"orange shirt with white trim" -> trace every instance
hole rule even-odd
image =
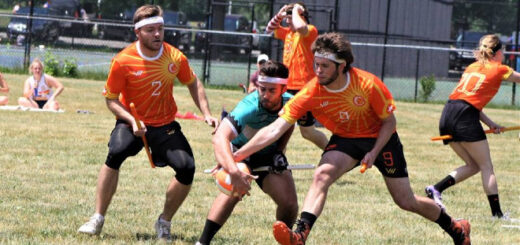
[[[313,66],[314,59],[314,55],[311,50],[311,46],[318,36],[318,29],[313,25],[307,25],[308,30],[307,34],[303,36],[298,32],[291,31],[291,29],[286,27],[281,27],[275,30],[274,37],[283,41],[284,42],[283,57],[283,62],[288,68],[290,72],[289,73],[287,88],[291,90],[299,90],[309,81],[316,77]]]
[[[472,105],[480,111],[488,104],[491,99],[495,96],[499,89],[502,81],[509,78],[513,71],[510,67],[499,62],[482,63],[477,61],[468,66],[464,72],[458,84],[449,97],[452,100],[464,100]]]
[[[314,117],[323,125],[334,134],[346,138],[377,138],[382,125],[382,120],[390,116],[396,108],[391,94],[381,80],[374,75],[361,69],[351,68],[346,76],[347,78],[346,85],[342,88],[338,90],[331,90],[319,84],[317,77],[311,81],[286,104],[279,115],[288,122],[293,124],[308,111],[311,111]]]
[[[176,78],[183,84],[188,85],[196,81],[196,76],[191,68],[187,59],[183,53],[171,45],[164,43],[159,53],[156,57],[146,57],[140,51],[139,46],[139,42],[134,42],[115,56],[112,61],[110,70],[103,93],[104,96],[109,99],[118,99],[125,107],[128,111],[131,101],[135,104],[137,112],[144,123],[151,126],[161,126],[169,123],[175,120],[175,115],[177,111],[177,106],[173,94],[173,85]]]

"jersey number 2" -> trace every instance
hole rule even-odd
[[[162,86],[162,82],[160,81],[154,81],[151,83],[153,90],[153,91],[151,95],[154,96],[158,96],[160,95],[160,91],[159,91]]]

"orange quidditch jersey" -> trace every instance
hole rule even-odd
[[[175,115],[177,111],[177,107],[173,95],[173,87],[175,78],[185,85],[191,84],[196,80],[196,76],[191,68],[185,55],[174,47],[164,42],[159,54],[155,57],[146,57],[139,51],[139,42],[135,42],[120,52],[113,58],[110,70],[103,94],[108,99],[119,99],[128,111],[131,101],[135,104],[137,112],[144,123],[151,126],[159,126],[167,124],[175,120]]]
[[[345,87],[336,91],[332,91],[320,85],[317,78],[311,81],[285,105],[280,116],[291,124],[304,115],[307,111],[311,111],[314,117],[329,130],[336,135],[347,138],[377,138],[382,124],[382,120],[390,116],[396,108],[391,94],[381,80],[371,73],[355,68],[351,68],[347,75],[347,83]]]
[[[299,90],[309,81],[316,77],[313,66],[314,55],[311,50],[311,46],[318,36],[318,32],[315,26],[311,25],[307,25],[308,33],[304,36],[297,32],[290,31],[290,28],[285,27],[281,27],[275,30],[274,37],[284,41],[283,62],[288,68],[290,72],[289,73],[287,88],[291,90]]]
[[[483,109],[495,95],[499,90],[502,80],[509,78],[513,71],[511,68],[498,62],[492,62],[484,64],[479,62],[475,62],[466,68],[457,86],[453,91],[449,98],[452,100],[463,100],[469,103],[479,110]]]

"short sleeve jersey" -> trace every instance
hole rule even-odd
[[[175,120],[175,115],[177,111],[177,107],[173,95],[173,85],[176,78],[183,84],[188,85],[195,81],[196,77],[184,54],[174,47],[164,42],[159,54],[155,57],[147,57],[142,54],[139,48],[139,42],[135,42],[120,52],[113,58],[110,70],[103,94],[108,99],[119,99],[122,104],[128,109],[131,102],[135,104],[137,112],[146,125],[155,126],[159,126],[167,124]]]
[[[289,73],[287,88],[291,90],[299,90],[309,81],[316,77],[313,66],[314,55],[311,50],[311,46],[318,36],[318,29],[313,25],[307,25],[308,31],[304,37],[298,32],[291,31],[290,28],[285,27],[281,27],[275,30],[274,37],[283,41],[284,42],[283,57],[283,62],[288,68],[290,72]]]
[[[314,117],[323,125],[334,134],[346,138],[377,138],[380,129],[382,125],[382,120],[390,116],[396,108],[391,94],[381,80],[371,73],[355,68],[351,68],[347,74],[347,82],[344,88],[334,91],[320,85],[317,78],[312,80],[285,105],[281,113],[281,117],[291,124],[294,123],[308,111],[311,111]]]
[[[258,91],[255,91],[243,98],[237,105],[228,115],[226,119],[230,122],[233,130],[238,136],[232,140],[232,144],[238,147],[244,146],[257,131],[275,121],[278,117],[278,111],[274,112],[268,111],[261,106]],[[261,154],[269,153],[276,150],[277,144],[276,142],[257,152]],[[293,96],[287,92],[282,95],[282,105],[285,105]]]
[[[510,67],[497,62],[484,63],[476,62],[466,68],[457,86],[453,91],[449,98],[452,100],[463,100],[469,103],[479,110],[482,110],[496,94],[500,87],[502,80],[508,79],[513,71]]]

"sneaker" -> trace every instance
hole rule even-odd
[[[441,209],[445,211],[446,209],[442,202],[442,196],[440,192],[436,190],[434,186],[432,185],[429,186],[425,188],[425,192],[429,198],[434,200],[434,201]]]
[[[161,220],[161,214],[155,224],[155,228],[157,235],[157,239],[171,241],[171,231],[170,233],[171,227],[171,222],[166,222],[168,221]]]
[[[454,225],[453,229],[457,234],[461,235],[457,238],[454,237],[454,244],[457,245],[471,245],[470,236],[471,229],[470,228],[470,224],[467,220],[463,219],[456,219],[458,220],[454,221]]]
[[[91,217],[89,221],[84,224],[78,229],[78,233],[82,233],[92,235],[98,235],[101,233],[104,222],[104,220],[103,218],[96,215],[95,215]]]
[[[284,222],[280,221],[276,221],[273,225],[273,233],[275,238],[279,244],[286,245],[304,245],[307,237],[310,231],[309,225],[301,221],[297,221],[297,231],[292,231]]]

